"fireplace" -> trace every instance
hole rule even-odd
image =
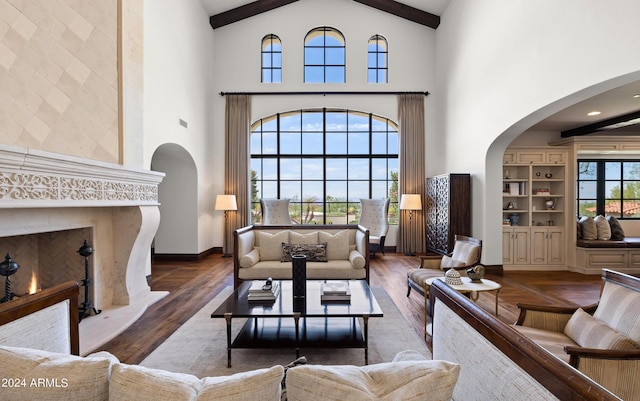
[[[77,252],[85,239],[96,250],[89,258],[92,283],[90,297],[96,309],[109,310],[148,302],[154,298],[147,282],[151,261],[150,248],[159,223],[158,186],[165,174],[135,168],[7,145],[0,145],[0,253],[3,259],[7,252],[21,267],[11,278],[12,292],[18,296],[62,282],[72,280],[81,283],[84,278],[84,259]],[[83,324],[92,320],[92,316],[83,320]],[[104,331],[100,326],[95,331]],[[81,303],[84,297],[81,290]]]

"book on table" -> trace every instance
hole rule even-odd
[[[321,288],[321,301],[350,301],[351,292],[350,289],[349,282],[345,280],[346,281],[329,281],[322,283]]]
[[[280,291],[280,287],[279,282],[273,282],[269,288],[265,287],[265,281],[254,281],[250,288],[247,296],[249,301],[274,301],[278,296]]]

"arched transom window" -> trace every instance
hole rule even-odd
[[[368,44],[368,83],[388,83],[388,68],[387,64],[388,60],[388,45],[386,39],[379,35],[374,35],[369,39]]]
[[[337,30],[330,27],[321,27],[311,30],[306,36],[304,42],[304,83],[345,83],[346,79],[346,70],[345,37]]]
[[[268,34],[262,39],[261,54],[262,61],[261,64],[261,82],[266,83],[282,83],[282,45],[278,36],[272,34]]]

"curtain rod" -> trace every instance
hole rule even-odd
[[[302,95],[375,95],[390,95],[413,94],[421,94],[428,97],[431,93],[427,91],[421,92],[413,92],[391,91],[386,92],[384,91],[317,91],[302,91],[300,92],[219,92],[220,96],[231,95]]]

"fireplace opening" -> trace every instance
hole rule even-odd
[[[91,227],[4,237],[0,237],[0,253],[9,255],[20,267],[11,277],[11,291],[15,299],[68,281],[77,281],[80,285],[85,277],[85,258],[78,255],[78,250],[85,240],[91,242],[93,231]],[[81,290],[79,302],[85,302],[84,295]],[[89,293],[90,298],[94,295]]]

